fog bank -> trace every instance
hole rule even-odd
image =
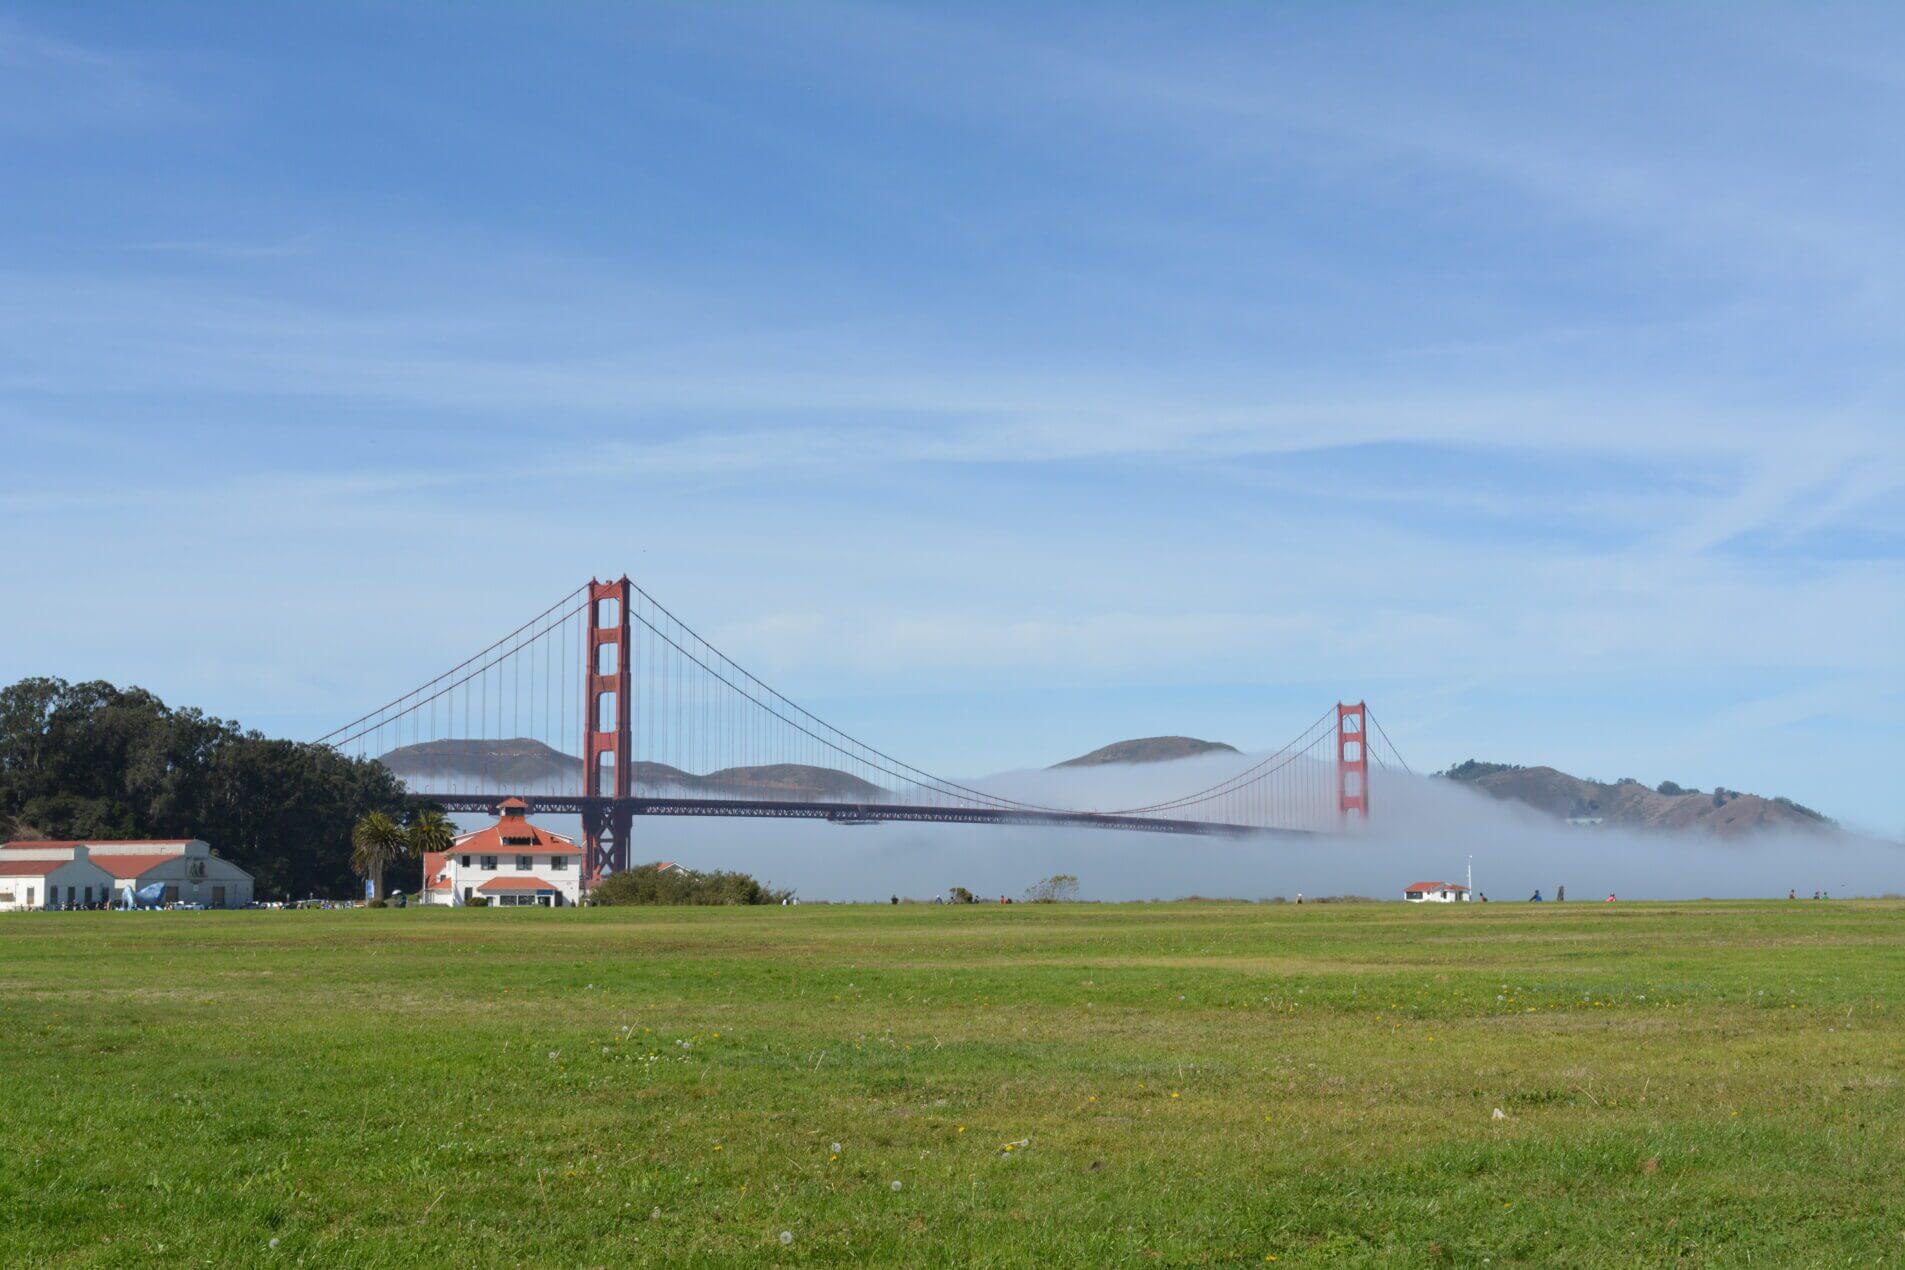
[[[1037,879],[1056,872],[1076,874],[1085,899],[1115,901],[1202,895],[1250,899],[1349,894],[1396,900],[1410,881],[1460,880],[1472,854],[1476,888],[1494,900],[1525,900],[1538,888],[1549,899],[1564,885],[1570,900],[1775,897],[1825,890],[1837,897],[1905,892],[1905,846],[1837,832],[1775,834],[1732,839],[1569,826],[1518,805],[1503,803],[1454,782],[1376,771],[1371,780],[1372,823],[1348,834],[1203,837],[1080,829],[904,824],[841,827],[818,822],[654,817],[634,822],[634,860],[674,859],[692,868],[741,869],[814,900],[884,901],[891,895],[927,899],[959,884],[986,898],[1018,897]],[[1005,773],[970,782],[991,792],[1062,807],[1128,807],[1200,789],[1244,768],[1261,756],[1212,755],[1166,763]],[[560,832],[574,832],[574,818],[537,817]]]

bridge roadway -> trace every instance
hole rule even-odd
[[[565,795],[520,795],[530,813],[580,815],[593,809],[607,815],[620,808],[639,816],[699,816],[808,819],[845,825],[910,822],[1095,828],[1173,834],[1240,837],[1266,833],[1313,836],[1312,830],[1266,829],[1216,822],[1078,812],[1053,812],[987,808],[966,808],[887,804],[696,798],[635,797],[621,800]],[[500,814],[499,804],[510,795],[484,795],[413,792],[407,796],[410,803],[438,805],[447,812]]]

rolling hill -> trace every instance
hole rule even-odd
[[[571,794],[580,788],[580,759],[531,738],[500,740],[444,740],[401,747],[384,754],[380,760],[412,789],[427,789],[432,782],[474,783],[524,794]],[[666,764],[642,761],[634,765],[633,779],[639,789],[713,797],[780,798],[797,801],[876,801],[885,791],[878,786],[843,771],[806,765],[788,764],[725,768],[701,776]]]
[[[1180,736],[1163,736],[1128,740],[1110,744],[1080,756],[1053,765],[1053,769],[1104,765],[1161,762],[1213,753],[1239,754],[1239,750],[1227,744]]]
[[[1566,821],[1653,830],[1702,832],[1731,836],[1764,829],[1829,830],[1837,827],[1833,820],[1788,798],[1762,796],[1721,788],[1708,792],[1683,788],[1669,781],[1652,789],[1630,778],[1608,783],[1576,777],[1547,766],[1527,767],[1470,760],[1437,775],[1467,785],[1498,799],[1519,803]]]

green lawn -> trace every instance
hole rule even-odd
[[[1032,1265],[1325,1264],[1905,1264],[1905,904],[1805,902],[1598,905],[1202,905],[4,915],[0,920],[0,1262],[24,1263],[617,1264],[827,1263]]]

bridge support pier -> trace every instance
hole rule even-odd
[[[630,867],[630,842],[632,834],[633,810],[624,800],[603,801],[587,800],[581,810],[585,886],[592,887],[609,874],[623,871]]]

